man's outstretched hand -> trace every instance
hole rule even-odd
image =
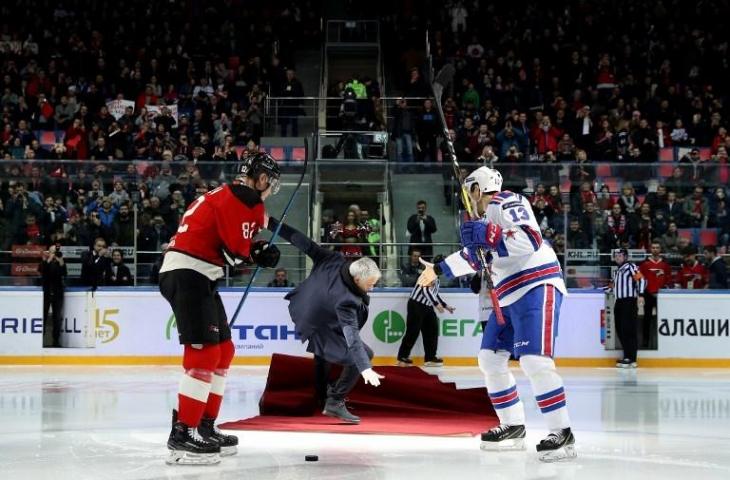
[[[369,384],[375,387],[380,386],[380,379],[386,378],[384,376],[377,373],[371,367],[361,372],[361,374],[366,384]]]

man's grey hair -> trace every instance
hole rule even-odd
[[[349,274],[355,279],[360,279],[379,278],[382,276],[379,268],[375,261],[367,257],[363,257],[351,263],[349,267]]]

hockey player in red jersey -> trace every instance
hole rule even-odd
[[[267,219],[263,202],[268,196],[278,191],[280,170],[275,160],[266,153],[256,153],[242,159],[240,171],[232,184],[219,187],[201,196],[190,205],[182,218],[177,232],[170,242],[160,270],[160,292],[170,304],[175,315],[180,343],[184,345],[183,365],[185,372],[180,383],[178,398],[178,410],[173,412],[173,425],[168,442],[168,464],[214,464],[220,462],[220,456],[236,454],[238,440],[235,436],[222,434],[215,425],[224,392],[225,378],[235,352],[227,317],[215,282],[224,275],[224,263],[235,264],[249,260],[263,267],[274,267],[279,261],[279,249],[265,241],[254,241],[256,234],[264,227]]]

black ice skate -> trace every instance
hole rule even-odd
[[[338,418],[344,422],[356,424],[360,422],[360,417],[352,414],[347,409],[344,401],[333,400],[328,398],[322,413],[327,416]]]
[[[524,425],[500,425],[481,434],[481,440],[480,449],[486,451],[504,451],[525,450],[524,440],[526,435]]]
[[[220,457],[236,455],[237,451],[238,440],[237,436],[224,434],[215,424],[215,419],[203,418],[198,428],[198,433],[207,441],[217,443],[220,447]]]
[[[172,465],[176,464],[187,465],[210,465],[220,463],[220,445],[207,441],[199,434],[196,428],[188,426],[181,422],[175,421],[172,428],[167,444],[169,454],[166,463]],[[172,417],[175,418],[175,412]]]
[[[551,433],[536,446],[539,459],[544,462],[554,462],[564,460],[569,460],[577,457],[577,453],[575,447],[575,439],[570,428],[566,428],[556,433]]]

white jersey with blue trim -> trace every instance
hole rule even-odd
[[[502,228],[502,237],[492,254],[492,272],[495,289],[501,306],[506,306],[515,302],[531,289],[542,284],[550,284],[566,295],[567,291],[562,276],[562,271],[555,252],[549,244],[543,241],[539,226],[535,218],[529,201],[521,195],[508,191],[503,191],[493,196],[481,221],[494,223]],[[474,273],[474,269],[468,260],[468,252],[464,249],[448,256],[442,266],[443,272],[452,277]]]

